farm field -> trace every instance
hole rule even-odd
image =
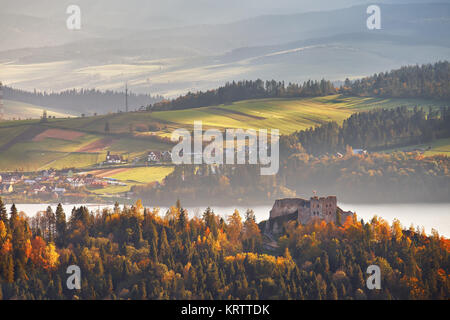
[[[379,107],[390,108],[402,105],[434,105],[429,102],[421,102],[404,99],[386,99],[347,97],[337,95],[324,97],[295,99],[271,99],[247,100],[234,103],[230,105],[223,105],[185,110],[157,112],[152,114],[154,118],[190,128],[195,120],[202,120],[204,128],[240,128],[247,129],[270,128],[279,129],[281,134],[288,134],[330,121],[341,122],[353,113]]]
[[[143,167],[128,169],[114,174],[108,177],[116,179],[120,181],[136,182],[145,184],[146,183],[156,182],[154,181],[160,182],[169,174],[173,172],[174,168],[170,166],[155,166],[153,167]]]
[[[64,168],[83,167],[92,165],[98,162],[99,156],[98,154],[81,153],[44,150],[40,150],[32,148],[26,149],[28,144],[24,143],[25,144],[17,144],[5,151],[0,153],[0,171],[10,171],[19,170],[27,172],[38,171],[51,168],[59,170]]]
[[[169,166],[154,166],[150,167],[127,168],[115,169],[95,170],[82,173],[87,175],[88,173],[100,178],[111,178],[116,180],[119,182],[126,184],[126,186],[116,185],[108,186],[104,188],[91,190],[94,194],[115,194],[129,191],[132,186],[147,184],[153,182],[160,182],[168,175],[173,172],[174,168]]]
[[[406,147],[391,149],[383,151],[389,153],[400,151],[413,151],[418,150],[423,152],[424,156],[431,156],[443,154],[443,155],[450,156],[450,138],[444,139],[439,139],[435,141],[428,143],[408,146]]]
[[[440,102],[416,99],[389,99],[354,97],[347,97],[340,95],[334,95],[325,97],[286,99],[267,99],[247,100],[236,102],[230,105],[222,105],[180,110],[149,112],[138,112],[113,114],[88,118],[68,119],[62,119],[52,123],[59,126],[63,126],[67,128],[83,130],[94,132],[103,132],[107,121],[113,133],[129,133],[131,128],[145,127],[154,121],[163,124],[165,128],[155,133],[161,136],[170,136],[171,131],[177,128],[191,128],[194,121],[201,120],[205,129],[212,128],[224,129],[229,128],[257,129],[262,128],[279,129],[281,134],[287,134],[329,121],[341,122],[355,112],[364,111],[374,108],[389,108],[401,106],[419,106],[426,107],[433,106],[438,107],[446,104]]]
[[[22,125],[20,126],[4,127],[0,127],[0,147],[11,141],[13,138],[19,135],[25,131],[30,127],[26,125]]]
[[[50,119],[43,124],[38,120],[0,121],[0,171],[12,171],[17,170],[32,171],[52,168],[56,169],[71,168],[89,168],[104,161],[108,151],[114,154],[119,154],[130,162],[142,157],[150,150],[168,150],[172,146],[159,139],[163,137],[170,137],[174,129],[181,128],[192,128],[194,121],[202,121],[204,129],[215,128],[222,130],[227,128],[260,129],[279,129],[280,134],[287,134],[329,121],[341,122],[355,112],[366,111],[375,108],[389,108],[401,106],[439,107],[446,104],[434,101],[414,99],[387,99],[356,97],[347,97],[340,95],[322,97],[290,99],[264,99],[239,101],[229,105],[212,106],[192,109],[154,112],[135,112],[100,115],[91,117]],[[159,125],[158,131],[152,131],[151,123]],[[435,149],[438,153],[446,145]]]
[[[164,144],[142,139],[134,139],[130,137],[110,137],[99,134],[86,133],[78,130],[65,130],[52,128],[50,124],[42,124],[38,123],[32,124],[26,124],[10,127],[0,126],[0,171],[7,171],[22,170],[26,172],[48,169],[83,168],[98,164],[105,160],[107,151],[117,154],[121,154],[125,159],[131,159],[143,155],[149,150],[165,150],[169,147]]]
[[[448,139],[441,139],[436,141],[431,144],[431,149],[425,152],[425,156],[431,156],[435,155],[442,154],[449,156],[450,156],[450,138],[446,138]]]
[[[104,178],[112,178],[121,181],[128,181],[140,183],[148,183],[156,181],[160,182],[160,181],[174,170],[173,167],[161,165],[161,166],[142,167],[132,168],[107,169],[95,170],[84,172],[84,174],[91,174],[97,177]]]

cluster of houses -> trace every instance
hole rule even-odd
[[[28,177],[20,173],[12,173],[0,174],[0,195],[6,195],[14,193],[20,193],[28,195],[49,194],[54,194],[55,196],[59,196],[65,193],[66,189],[60,186],[65,183],[65,179],[68,173],[62,174],[52,170],[45,170],[40,172],[39,172],[33,177]]]
[[[15,184],[20,182],[24,180],[26,178],[21,174],[0,174],[0,194],[9,194],[14,192],[14,188]]]
[[[35,189],[43,191],[48,189],[46,186],[42,186],[36,187],[37,180],[45,180],[49,177],[40,176],[35,179],[30,179],[21,173],[2,173],[0,176],[0,195],[7,195],[16,192],[20,189],[24,189],[33,190]]]
[[[145,161],[148,163],[159,164],[157,163],[172,162],[172,155],[171,151],[148,151]],[[122,164],[127,162],[121,155],[117,154],[113,154],[108,151],[104,163],[107,164]],[[246,145],[241,145],[236,149],[231,152],[238,153],[236,152],[244,153],[248,157],[258,150],[251,148]],[[187,154],[191,157],[194,158],[197,154],[193,152]],[[212,156],[215,156],[215,149],[213,149]],[[203,153],[198,153],[198,156],[203,157]],[[227,148],[223,149],[224,155],[227,151]],[[181,151],[179,156],[183,156],[183,151]]]
[[[73,178],[68,177],[66,180],[70,185],[71,188],[76,189],[84,186],[94,188],[101,188],[105,187],[109,185],[116,185],[125,186],[126,184],[121,182],[116,179],[112,178],[100,178],[95,176],[91,174],[86,174],[88,175],[78,175],[75,177],[71,177]]]
[[[169,151],[149,151],[146,158],[146,162],[150,163],[154,163],[171,162],[172,160],[172,153]],[[107,164],[123,164],[128,162],[122,157],[124,156],[117,154],[112,154],[112,153],[108,151],[104,163]]]
[[[78,189],[84,187],[97,188],[102,188],[111,185],[125,185],[124,183],[112,178],[100,178],[90,174],[84,175],[76,175],[70,170],[59,171],[51,170],[45,170],[37,173],[32,176],[26,176],[20,173],[0,173],[0,195],[21,194],[31,196],[50,195],[57,198],[62,196],[70,192],[75,192],[80,190]]]
[[[171,151],[149,151],[145,160],[148,163],[158,164],[159,163],[172,162],[172,155]],[[114,155],[109,152],[107,154],[105,163],[112,164],[117,164],[124,163],[127,162],[123,160],[122,156],[118,155]],[[233,149],[233,152],[240,152],[244,153],[247,157],[257,150],[242,145],[237,148],[237,150]],[[193,158],[197,155],[197,153],[192,152],[187,154]],[[215,156],[215,149],[213,149],[212,156]],[[203,157],[203,153],[199,153],[198,156]],[[181,151],[179,156],[183,156],[183,151]],[[225,147],[224,154],[227,150]]]

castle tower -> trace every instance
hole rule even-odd
[[[3,91],[2,84],[0,81],[0,120],[3,120],[4,118],[4,113],[3,96]]]

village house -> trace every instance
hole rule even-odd
[[[111,185],[127,186],[126,185],[126,184],[121,182],[118,180],[114,178],[106,177],[103,178],[106,183],[106,184]]]
[[[353,154],[356,155],[366,155],[368,153],[367,150],[361,149],[353,149]]]
[[[37,185],[33,187],[32,192],[35,196],[36,195],[40,193],[44,193],[47,192],[47,187],[45,186]]]
[[[147,162],[152,162],[156,163],[163,162],[168,162],[172,161],[172,153],[169,151],[162,151],[164,152],[158,151],[149,151],[147,157]]]
[[[147,160],[149,162],[157,162],[155,163],[161,162],[162,158],[162,153],[159,151],[151,151],[148,153]]]
[[[123,157],[120,155],[114,155],[110,153],[110,151],[107,152],[105,163],[115,164],[119,164],[123,162]]]
[[[4,176],[2,183],[5,185],[13,185],[19,182],[20,180],[20,178],[16,176],[10,175],[5,177]]]
[[[53,179],[55,177],[56,173],[56,171],[52,169],[48,169],[50,170],[43,170],[41,173],[41,177],[45,178],[46,179]]]
[[[85,183],[83,179],[81,178],[74,178],[76,179],[71,179],[70,184],[71,187],[74,188],[79,188],[85,185]],[[69,180],[68,178],[67,180]]]

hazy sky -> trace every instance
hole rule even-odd
[[[144,23],[149,27],[164,25],[160,20],[164,20],[167,25],[214,23],[222,23],[265,14],[285,14],[321,10],[329,10],[372,2],[367,0],[240,0],[126,0],[48,0],[0,0],[2,11],[44,17],[49,17],[60,20],[65,18],[65,9],[70,4],[78,4],[87,19],[94,20],[98,25],[115,24],[119,27],[135,27],[137,23],[140,27]],[[433,0],[417,0],[391,1],[379,0],[375,3],[386,2],[401,3],[399,2],[433,2]]]
[[[402,65],[433,62],[449,58],[450,50],[448,43],[448,7],[403,5],[389,6],[389,10],[383,12],[383,29],[372,33],[369,41],[366,24],[366,5],[376,3],[431,3],[445,0],[194,0],[0,0],[0,80],[19,89],[57,91],[75,88],[121,89],[126,80],[135,92],[149,92],[172,96],[191,91],[208,89],[233,80],[263,78],[299,82],[309,79],[322,79],[341,80],[347,77],[357,77],[398,67]],[[67,6],[77,4],[81,9],[81,30],[71,31],[66,26]],[[314,13],[298,14],[312,11],[323,11]],[[397,37],[407,37],[400,42]],[[250,20],[232,23],[244,19]]]

